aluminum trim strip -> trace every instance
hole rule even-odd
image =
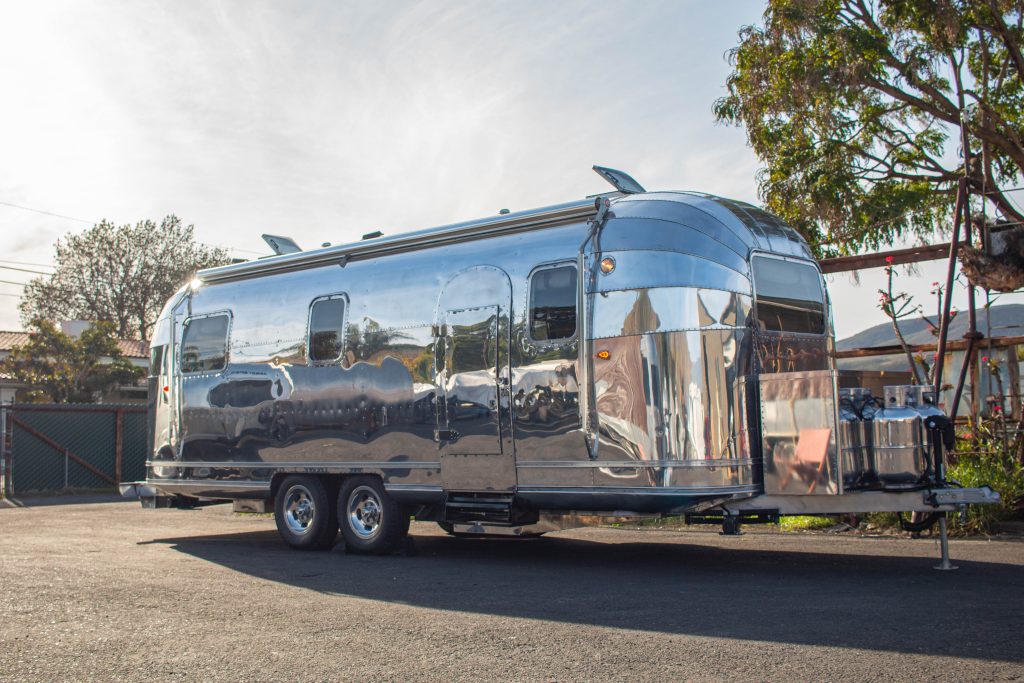
[[[431,486],[411,484],[392,484],[384,483],[385,490],[391,491],[391,490],[407,492],[428,492],[437,493],[445,491],[441,486]]]
[[[595,461],[524,461],[516,464],[517,468],[677,468],[708,468],[753,466],[761,461],[753,459],[719,459],[721,460],[687,461],[661,460],[657,461],[611,461],[607,462]]]
[[[225,480],[195,479],[191,480],[181,479],[148,479],[145,483],[158,489],[168,487],[186,487],[212,489],[226,491],[234,489],[243,490],[269,490],[271,481],[260,481],[256,482]]]
[[[343,462],[339,461],[319,462],[243,462],[221,461],[212,462],[192,461],[148,461],[144,464],[148,467],[171,468],[182,468],[239,469],[274,469],[297,468],[364,468],[387,469],[440,469],[440,462],[409,462],[405,463],[383,462]]]
[[[759,493],[760,487],[756,485],[730,487],[684,487],[662,488],[629,488],[607,487],[525,487],[517,489],[518,493],[572,494],[615,495],[661,496],[700,495],[720,495],[753,494]]]

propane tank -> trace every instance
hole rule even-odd
[[[868,488],[874,485],[877,481],[872,454],[872,425],[871,420],[876,410],[870,388],[839,388],[839,431],[844,490],[852,490]]]
[[[909,489],[919,485],[927,472],[929,460],[927,447],[923,437],[922,417],[914,405],[919,387],[909,385],[884,387],[884,406],[874,414],[872,422],[873,445],[875,470],[882,489]]]

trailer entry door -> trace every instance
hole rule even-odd
[[[511,492],[517,484],[510,416],[509,379],[511,284],[505,271],[492,266],[473,266],[457,273],[443,288],[439,300],[436,322],[435,360],[439,394],[437,432],[441,447],[440,457],[442,484],[447,491],[482,492]]]

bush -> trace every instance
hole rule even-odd
[[[1024,501],[1024,469],[1018,457],[1016,444],[1005,442],[989,429],[995,424],[982,425],[967,438],[958,441],[957,451],[949,460],[947,479],[954,480],[965,487],[975,488],[986,484],[1001,494],[1002,502],[998,505],[977,505],[969,507],[966,525],[951,516],[954,529],[965,532],[993,532],[997,522],[1018,518],[1022,515],[1021,505]]]

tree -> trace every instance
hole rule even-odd
[[[144,369],[132,364],[122,356],[117,343],[115,326],[109,322],[98,322],[82,333],[77,339],[64,334],[52,323],[39,319],[31,320],[29,343],[12,349],[9,356],[0,361],[0,373],[28,386],[27,400],[48,400],[59,403],[94,402],[105,392],[117,386],[134,382],[144,374]]]
[[[194,225],[185,226],[175,215],[169,215],[158,225],[149,220],[118,226],[106,220],[81,233],[69,235],[57,241],[55,259],[56,271],[52,276],[36,278],[27,285],[20,306],[23,322],[38,318],[49,320],[76,319],[113,321],[118,337],[147,340],[163,305],[181,285],[191,279],[197,270],[226,263],[229,259],[225,250],[198,244],[194,238]]]
[[[1020,0],[768,0],[763,26],[746,26],[740,30],[740,44],[729,53],[734,70],[727,82],[728,94],[713,105],[718,120],[745,126],[750,144],[766,166],[759,174],[759,192],[770,208],[800,229],[820,257],[853,252],[863,247],[878,248],[905,234],[926,234],[949,223],[959,179],[966,175],[961,139],[969,140],[966,174],[971,192],[986,197],[1005,219],[1024,222],[1024,215],[1007,196],[1008,185],[1019,183],[1024,163],[1024,56],[1022,52],[1024,5]]]

